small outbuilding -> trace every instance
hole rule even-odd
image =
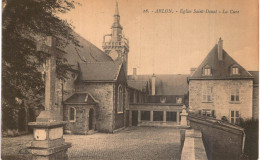
[[[64,111],[63,109],[64,115],[64,121],[68,122],[65,128],[64,132],[70,134],[89,134],[93,132],[96,128],[97,110],[98,104],[97,102],[91,94],[86,92],[84,93],[76,93],[74,94],[66,100],[64,102]]]

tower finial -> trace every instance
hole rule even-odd
[[[116,0],[116,4],[115,13],[114,15],[119,15],[118,4],[118,0]]]

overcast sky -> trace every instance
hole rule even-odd
[[[224,48],[234,59],[248,70],[258,70],[258,0],[175,0],[119,0],[119,12],[125,36],[129,39],[130,47],[128,69],[129,74],[132,74],[132,68],[136,66],[138,74],[182,74],[189,73],[191,67],[197,67],[217,42],[220,36],[224,42]],[[111,33],[110,29],[113,22],[113,16],[115,9],[115,0],[79,0],[82,6],[76,6],[76,9],[65,15],[62,16],[75,26],[75,31],[102,50],[103,35]],[[180,13],[181,9],[195,10],[217,10],[218,13]],[[153,13],[158,9],[172,9],[173,13]],[[230,10],[240,12],[231,14]],[[147,8],[150,13],[143,13]],[[228,12],[226,14],[222,13],[224,9]]]

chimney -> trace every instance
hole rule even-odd
[[[190,75],[191,75],[195,72],[196,68],[190,68]]]
[[[136,76],[137,74],[137,69],[135,68],[133,68],[133,75]]]
[[[156,84],[155,86],[156,81],[156,77],[154,73],[152,76],[152,95],[155,95],[155,88]]]
[[[223,41],[220,36],[218,43],[218,60],[223,60]]]

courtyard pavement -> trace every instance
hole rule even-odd
[[[113,134],[101,133],[96,133],[92,135],[64,135],[65,140],[72,143],[72,147],[68,151],[69,159],[71,160],[86,159],[105,160],[109,159],[114,160],[114,159],[125,160],[129,159],[144,160],[156,160],[154,159],[163,160],[176,160],[180,159],[181,141],[180,130],[173,128],[151,127],[132,127]],[[32,135],[23,136],[11,138],[2,138],[2,146],[1,150],[2,155],[2,159],[31,159],[30,155],[25,153],[27,153],[26,147],[30,146],[30,143],[32,139]]]

